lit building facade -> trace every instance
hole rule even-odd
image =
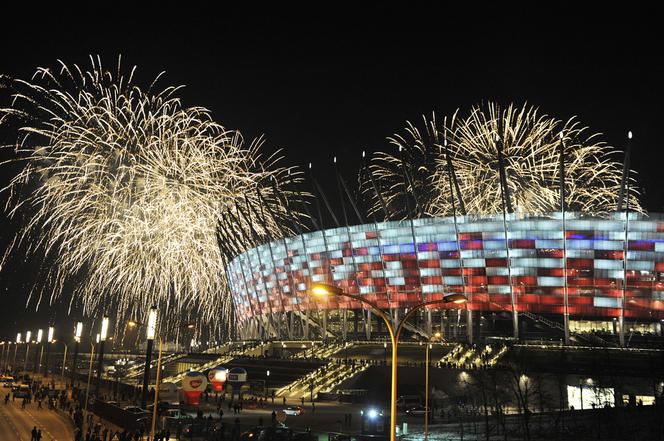
[[[366,297],[398,319],[404,309],[423,301],[440,299],[447,293],[464,293],[468,299],[463,311],[468,337],[473,338],[473,317],[486,313],[499,313],[512,319],[513,335],[518,336],[520,315],[542,316],[560,323],[569,334],[569,320],[594,320],[614,323],[618,333],[624,336],[625,322],[655,324],[664,318],[664,216],[617,213],[601,218],[575,213],[553,213],[545,216],[521,214],[498,215],[416,219],[397,222],[381,222],[316,231],[273,241],[249,250],[232,260],[227,269],[237,317],[242,324],[246,336],[273,335],[308,338],[310,332],[336,335],[328,324],[331,315],[344,337],[349,330],[348,311],[353,310],[370,338],[372,315],[362,312],[362,304],[339,297],[321,301],[310,297],[308,287],[315,282],[334,284],[349,293]],[[438,307],[424,312],[418,324],[426,332],[437,325],[436,313],[444,315]],[[459,308],[451,304],[440,308]]]

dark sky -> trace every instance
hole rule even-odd
[[[463,11],[445,7],[409,9],[376,5],[330,7],[318,2],[297,9],[267,8],[257,3],[238,8],[225,6],[219,10],[187,2],[156,4],[142,10],[112,2],[106,9],[57,9],[41,12],[35,3],[22,12],[4,11],[0,15],[0,74],[28,78],[37,66],[54,66],[56,59],[86,65],[88,54],[100,54],[105,65],[114,65],[120,53],[126,65],[139,65],[137,83],[145,85],[162,70],[166,71],[165,83],[187,85],[181,94],[186,105],[201,105],[211,109],[215,118],[225,126],[239,129],[249,138],[265,133],[269,150],[282,147],[290,162],[300,164],[313,161],[316,167],[330,169],[332,156],[339,156],[343,173],[353,181],[361,151],[385,148],[384,138],[425,113],[449,114],[487,99],[507,104],[529,102],[549,114],[565,119],[575,115],[613,145],[622,149],[627,130],[635,131],[633,167],[639,174],[644,206],[651,211],[663,210],[660,161],[663,112],[662,26],[654,7],[580,10],[577,4],[527,3],[521,6],[486,8],[478,3]],[[22,316],[28,271],[17,265],[15,270],[0,272],[0,284],[7,307],[0,311],[0,339],[15,334],[16,323],[36,320],[34,313]],[[0,169],[0,182],[7,182],[8,169]],[[53,316],[55,309],[44,309],[37,316]],[[3,243],[11,230],[3,221]]]

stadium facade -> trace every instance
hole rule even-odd
[[[539,318],[559,325],[567,339],[570,332],[598,329],[619,335],[622,343],[627,332],[635,326],[661,333],[661,321],[664,317],[664,215],[617,212],[600,218],[582,213],[567,212],[544,215],[515,214],[417,219],[374,223],[316,231],[272,241],[247,251],[231,260],[227,270],[237,316],[245,338],[310,338],[315,335],[346,338],[350,332],[368,339],[382,331],[381,323],[358,303],[339,296],[322,301],[311,297],[307,289],[314,282],[334,284],[349,293],[363,296],[376,303],[396,320],[410,307],[423,301],[440,299],[448,293],[465,293],[469,301],[461,307],[451,304],[424,310],[410,327],[410,331],[426,333],[454,322],[466,328],[460,334],[472,341],[480,333],[501,333],[495,319],[502,320],[508,336],[518,337],[522,317]]]

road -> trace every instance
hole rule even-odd
[[[37,409],[37,403],[35,402],[26,406],[26,409],[21,409],[21,400],[17,399],[14,403],[10,400],[6,406],[4,403],[4,397],[10,390],[6,388],[1,388],[0,417],[0,440],[5,441],[30,441],[31,437],[31,431],[35,426],[42,431],[42,441],[70,441],[74,439],[73,427],[66,417],[59,413],[53,410],[43,409]]]

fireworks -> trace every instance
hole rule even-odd
[[[622,164],[613,149],[598,139],[598,135],[591,134],[573,118],[564,122],[546,115],[539,115],[536,108],[526,106],[519,108],[511,105],[504,110],[494,103],[474,107],[466,118],[461,118],[456,114],[440,123],[434,117],[429,120],[425,118],[423,131],[408,122],[404,135],[395,135],[387,140],[399,149],[397,155],[381,152],[377,153],[369,166],[391,216],[397,218],[408,218],[414,210],[418,215],[441,216],[453,214],[450,187],[459,187],[454,190],[457,213],[460,201],[468,214],[489,214],[502,212],[502,204],[498,150],[501,149],[511,205],[516,212],[543,213],[560,210],[560,144],[564,142],[565,170],[565,201],[567,209],[599,214],[614,211],[617,205],[622,173]],[[372,213],[382,212],[381,203],[371,184],[364,182],[364,192],[371,195]],[[630,194],[630,209],[642,211],[637,199],[638,192],[631,183]]]
[[[124,77],[119,65],[115,74],[103,69],[98,58],[88,71],[62,64],[55,72],[41,67],[31,81],[14,80],[10,86],[16,91],[11,107],[0,110],[0,123],[17,134],[14,149],[22,168],[5,189],[9,194],[6,210],[11,218],[21,219],[21,228],[6,255],[23,246],[32,255],[43,256],[43,274],[32,294],[40,301],[47,291],[49,302],[65,297],[73,304],[81,304],[85,314],[116,313],[119,321],[132,317],[143,317],[153,303],[162,310],[162,323],[175,328],[183,316],[195,316],[198,323],[226,323],[232,306],[224,271],[230,255],[258,241],[289,230],[286,218],[297,221],[299,215],[285,206],[290,196],[287,186],[299,179],[298,174],[278,165],[278,156],[260,157],[261,139],[246,145],[241,135],[214,122],[205,108],[183,108],[174,86],[157,91],[156,80],[146,92],[132,83],[133,73]]]

